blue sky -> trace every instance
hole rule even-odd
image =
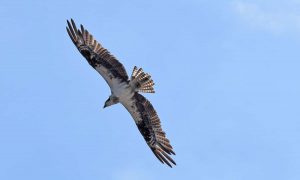
[[[88,0],[84,1],[16,1],[0,0],[0,11],[1,32],[0,45],[1,52],[0,65],[0,179],[11,180],[65,179],[79,180],[110,179],[117,180],[154,179],[257,180],[273,179],[300,180],[300,110],[300,87],[299,83],[300,71],[300,0],[276,1],[249,1],[245,0],[213,1],[203,0],[167,1],[115,1]],[[78,24],[82,23],[103,45],[122,62],[130,75],[134,65],[141,67],[152,76],[156,84],[156,94],[145,94],[152,103],[160,116],[163,127],[177,154],[174,158],[179,165],[172,169],[160,163],[154,156],[139,133],[130,115],[120,104],[103,110],[103,104],[109,95],[110,91],[104,80],[88,64],[75,48],[65,31],[66,21],[72,17]]]

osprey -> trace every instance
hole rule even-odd
[[[67,20],[68,27],[66,29],[72,41],[80,52],[86,59],[91,66],[102,76],[109,86],[111,90],[111,94],[104,104],[104,108],[115,104],[120,103],[128,110],[135,122],[140,132],[143,136],[146,142],[158,160],[164,163],[171,167],[177,163],[168,155],[176,155],[170,143],[161,127],[160,120],[155,110],[150,102],[142,95],[138,92],[149,93],[154,93],[154,83],[150,75],[144,72],[142,68],[134,67],[130,80],[124,67],[119,61],[97,42],[89,32],[81,24],[78,30],[72,18],[71,23]]]

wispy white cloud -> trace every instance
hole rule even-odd
[[[269,4],[262,4],[237,0],[232,3],[233,10],[239,17],[243,21],[249,25],[253,27],[260,28],[271,31],[276,32],[284,32],[297,30],[298,32],[300,29],[300,12],[293,11],[290,7],[291,7],[291,3],[298,4],[298,3],[291,1],[285,6],[275,5],[270,2]],[[271,6],[281,6],[279,7],[273,7]]]

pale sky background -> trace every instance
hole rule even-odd
[[[242,0],[217,1],[213,0],[120,1],[115,0],[105,1],[98,0],[74,1],[47,0],[43,1],[26,1],[0,0],[0,9],[1,34],[0,43],[0,180],[9,180],[137,180],[169,179],[178,180],[186,179],[215,180],[300,180],[300,174],[300,0],[277,1],[273,0],[258,1]],[[147,146],[128,112],[120,105],[102,110],[104,102],[111,92],[104,80],[91,68],[72,43],[65,30],[66,20],[72,17],[78,24],[82,23],[103,45],[122,62],[130,75],[134,65],[141,67],[152,76],[156,84],[155,88],[157,93],[144,95],[153,103],[161,119],[163,127],[177,154],[174,158],[179,165],[172,169],[160,163]]]

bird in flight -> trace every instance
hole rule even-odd
[[[175,161],[169,155],[175,155],[175,153],[161,126],[160,120],[155,110],[150,102],[142,95],[139,93],[154,93],[154,83],[150,75],[144,72],[142,68],[134,67],[131,77],[129,78],[123,65],[100,44],[93,37],[81,24],[78,30],[75,23],[72,18],[71,21],[67,20],[67,25],[66,30],[72,41],[79,51],[86,59],[91,66],[102,76],[109,86],[111,90],[111,94],[104,104],[104,108],[119,103],[123,105],[131,115],[144,139],[154,154],[160,162],[165,163],[169,166],[176,165]]]

